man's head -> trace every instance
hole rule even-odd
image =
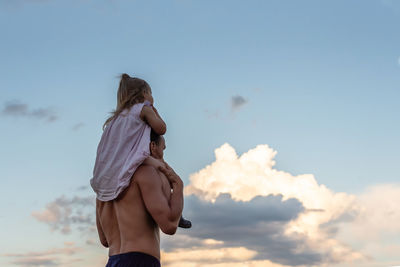
[[[165,142],[165,140],[163,136],[159,135],[152,130],[151,132],[150,139],[150,150],[151,156],[152,156],[157,159],[163,159],[163,152],[166,147]]]

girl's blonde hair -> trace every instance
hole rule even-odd
[[[103,130],[109,122],[111,122],[115,118],[125,109],[129,109],[135,104],[144,102],[144,93],[152,90],[151,89],[148,83],[142,79],[131,77],[125,73],[120,76],[120,82],[117,94],[117,105],[116,109],[112,112],[110,117],[106,120],[103,126]]]

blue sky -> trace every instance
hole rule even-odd
[[[0,91],[1,119],[0,148],[2,193],[0,199],[5,206],[0,221],[1,229],[9,229],[0,243],[0,253],[19,253],[52,248],[69,241],[78,246],[77,233],[62,234],[35,219],[32,214],[63,195],[67,198],[92,196],[90,189],[77,190],[89,182],[103,122],[116,103],[117,76],[123,72],[145,79],[153,89],[155,104],[168,125],[166,159],[179,172],[186,185],[195,183],[188,178],[215,161],[214,150],[227,143],[234,148],[239,156],[261,144],[267,144],[277,152],[275,169],[287,172],[292,175],[313,174],[318,184],[325,184],[331,191],[364,196],[366,188],[384,184],[396,184],[399,180],[399,127],[400,38],[398,27],[400,20],[400,2],[393,0],[331,1],[121,1],[0,0]],[[1,266],[20,266],[9,256],[0,256]]]

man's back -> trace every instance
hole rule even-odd
[[[146,209],[137,183],[133,180],[129,187],[114,201],[103,202],[98,200],[97,209],[98,214],[109,248],[109,256],[134,251],[143,252],[160,259],[159,238],[159,228]]]
[[[97,226],[100,239],[103,245],[109,248],[109,256],[121,254],[129,252],[140,252],[145,253],[154,257],[160,260],[160,240],[159,227],[168,234],[173,234],[176,230],[177,221],[174,215],[174,220],[170,222],[171,209],[174,209],[173,215],[181,208],[178,200],[176,207],[170,207],[169,204],[171,195],[170,190],[170,183],[165,175],[158,173],[154,168],[146,166],[141,166],[135,173],[131,180],[131,183],[117,199],[112,201],[104,202],[96,200],[96,208]],[[176,194],[182,194],[179,186]],[[179,199],[179,196],[174,197]]]

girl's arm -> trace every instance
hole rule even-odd
[[[166,125],[165,123],[160,116],[155,108],[149,106],[144,105],[140,114],[140,118],[146,122],[153,130],[155,132],[160,135],[161,135],[165,134],[166,130]]]
[[[152,108],[153,110],[159,118],[162,119],[157,110],[153,105]]]

